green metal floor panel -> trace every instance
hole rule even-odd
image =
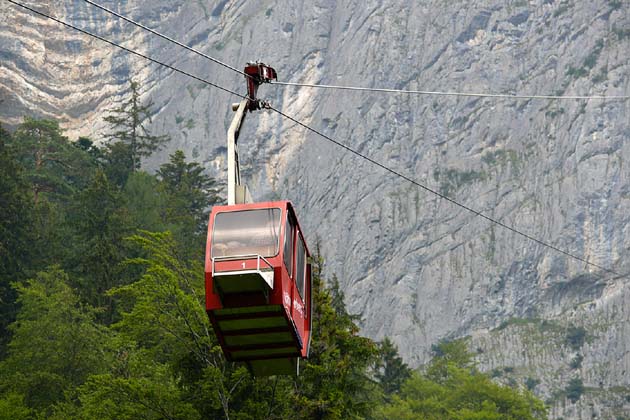
[[[231,352],[232,358],[235,360],[254,357],[263,357],[276,355],[289,354],[294,354],[298,357],[299,353],[294,346],[287,346],[287,347],[268,349],[247,350],[243,350],[235,351]]]
[[[282,313],[282,305],[263,305],[261,306],[253,306],[234,308],[226,308],[214,310],[214,314],[217,316],[233,315],[242,314],[250,314],[262,312],[275,312]]]
[[[249,273],[245,274],[241,274],[217,277],[215,277],[215,286],[224,293],[238,293],[256,291],[268,291],[269,287],[262,277],[256,273]]]
[[[283,316],[264,318],[252,319],[232,320],[218,321],[219,328],[223,331],[232,331],[244,329],[272,328],[279,327],[288,326],[289,324]]]
[[[283,343],[289,345],[293,345],[293,338],[289,331],[285,332],[267,333],[258,334],[235,336],[228,336],[224,337],[225,341],[228,346],[234,346],[249,345],[260,344]]]

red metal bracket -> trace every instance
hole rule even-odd
[[[264,106],[259,99],[256,98],[258,87],[263,83],[268,83],[273,80],[277,80],[277,72],[271,67],[259,62],[249,62],[243,71],[246,75],[249,102],[248,106],[248,110],[251,111],[257,110]]]

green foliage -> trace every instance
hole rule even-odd
[[[427,374],[428,378],[437,382],[442,382],[448,379],[449,371],[449,366],[453,366],[460,369],[474,369],[474,364],[472,355],[468,351],[466,343],[462,338],[458,340],[444,340],[432,346],[434,357],[432,364],[428,367]]]
[[[380,359],[377,366],[377,370],[375,376],[379,383],[383,391],[387,396],[398,392],[404,382],[411,376],[411,371],[403,361],[399,355],[396,347],[393,342],[386,337],[379,345]]]
[[[532,325],[536,327],[541,333],[550,332],[564,332],[564,327],[554,321],[544,319],[536,318],[523,318],[513,317],[506,320],[502,321],[500,325],[495,329],[498,331],[504,330],[510,326],[521,326]]]
[[[622,27],[621,28],[616,26],[617,25],[613,25],[612,31],[616,36],[619,40],[624,40],[622,39],[630,38],[630,28]]]
[[[57,122],[50,120],[36,120],[27,117],[15,132],[12,142],[12,147],[17,159],[24,168],[24,175],[31,188],[36,206],[44,198],[50,200],[58,200],[62,199],[85,185],[85,179],[84,174],[90,170],[94,163],[87,153],[77,147],[73,146],[63,134]]]
[[[179,242],[201,247],[205,242],[205,236],[209,211],[209,207],[219,202],[218,191],[215,180],[206,175],[202,167],[196,162],[186,162],[184,153],[180,149],[170,156],[170,161],[162,165],[156,174],[159,180],[159,189],[168,197],[163,217],[168,223]]]
[[[450,168],[443,171],[436,169],[433,175],[435,180],[440,180],[440,193],[448,196],[455,192],[462,187],[479,181],[483,181],[487,179],[487,176],[485,172],[472,170],[462,171]]]
[[[595,47],[591,53],[586,57],[583,63],[584,67],[585,67],[590,70],[590,69],[594,68],[601,53],[604,47],[604,41],[600,39],[596,43]]]
[[[499,150],[491,151],[484,154],[481,159],[483,163],[489,166],[499,165],[503,167],[510,164],[514,170],[518,170],[520,165],[519,164],[519,159],[518,154],[515,150],[509,149],[505,150],[500,148]]]
[[[292,398],[294,402],[295,418],[356,419],[366,417],[372,410],[374,401],[378,399],[379,391],[377,385],[371,378],[369,373],[378,362],[378,347],[369,339],[359,335],[359,329],[354,321],[354,317],[348,314],[340,304],[339,297],[339,288],[326,289],[320,277],[321,265],[316,264],[313,282],[313,304],[316,309],[313,319],[313,337],[311,345],[311,354],[296,382],[296,391]]]
[[[513,317],[502,321],[498,327],[497,326],[497,331],[505,330],[508,326],[513,325],[523,325],[535,322],[535,320],[528,318],[519,318]]]
[[[69,285],[69,277],[56,267],[38,274],[36,278],[30,280],[23,285],[16,284],[21,308],[15,323],[11,325],[13,336],[9,346],[9,354],[0,367],[4,378],[0,389],[5,396],[17,393],[24,396],[24,400],[28,407],[46,411],[55,403],[64,400],[64,392],[79,385],[91,374],[103,371],[108,362],[104,328],[95,323],[95,310],[82,304]]]
[[[600,39],[596,43],[594,48],[591,52],[584,60],[582,64],[582,67],[578,68],[571,66],[567,69],[566,74],[576,79],[588,75],[590,71],[594,68],[601,53],[604,47],[604,41]]]
[[[142,232],[131,237],[131,241],[141,248],[148,254],[146,258],[135,258],[128,262],[145,266],[145,272],[136,282],[113,289],[109,294],[119,297],[125,306],[131,308],[122,313],[122,319],[113,326],[127,340],[150,352],[153,359],[158,361],[175,363],[189,354],[195,355],[198,360],[205,361],[209,353],[215,350],[216,342],[210,330],[204,308],[203,268],[198,263],[194,264],[180,260],[178,245],[169,233],[158,233]]]
[[[32,410],[27,407],[24,403],[24,396],[16,393],[10,393],[0,398],[0,420],[24,420],[31,419]]]
[[[465,341],[460,339],[461,340],[444,340],[432,345],[431,349],[433,353],[434,357],[446,359],[449,361],[455,362],[459,367],[465,367],[470,365],[472,358],[471,354],[468,352]]]
[[[569,4],[567,1],[563,1],[559,6],[553,13],[553,17],[556,18],[558,17],[569,10],[570,5]]]
[[[26,119],[17,129],[9,144],[16,164],[20,167],[19,176],[27,183],[33,203],[32,210],[25,204],[24,213],[24,221],[29,224],[29,230],[24,239],[30,239],[28,246],[29,266],[33,268],[27,271],[30,276],[50,264],[56,263],[66,267],[69,252],[68,245],[74,242],[68,224],[73,222],[67,218],[68,206],[74,195],[86,187],[97,164],[95,158],[87,152],[69,142],[60,129],[56,121]]]
[[[523,420],[546,419],[546,410],[541,402],[537,400],[527,391],[518,391],[492,382],[489,377],[468,368],[457,367],[455,363],[448,363],[444,366],[440,366],[439,370],[445,370],[442,380],[437,382],[416,372],[403,385],[400,396],[394,396],[392,402],[381,407],[377,412],[376,419],[425,420],[500,419],[518,419]],[[434,364],[442,361],[438,359],[432,362],[428,370],[436,370]]]
[[[126,184],[129,177],[135,170],[135,166],[131,148],[129,145],[121,142],[107,144],[103,159],[105,162],[105,168],[108,178],[117,186],[122,187]]]
[[[143,171],[137,171],[129,176],[121,192],[121,198],[124,203],[129,222],[132,226],[138,229],[153,231],[163,231],[167,230],[169,225],[176,228],[176,224],[167,219],[165,209],[168,206],[166,193],[160,188],[160,184],[156,177]]]
[[[152,389],[145,384],[140,385],[148,394],[177,396],[174,386],[183,391],[181,377],[192,377],[191,371],[199,372],[195,380],[212,376],[226,385],[212,385],[214,389],[232,390],[234,384],[223,378],[229,371],[215,343],[204,357],[214,360],[219,369],[210,376],[207,364],[190,365],[191,353],[176,340],[164,340],[160,349],[179,349],[167,362],[160,362],[168,352],[164,350],[158,358],[156,348],[142,347],[128,335],[119,335],[115,330],[102,327],[118,317],[115,305],[133,305],[132,300],[109,294],[106,290],[132,281],[134,266],[120,263],[139,252],[151,253],[150,249],[131,250],[122,239],[138,227],[163,229],[167,226],[176,231],[185,229],[180,219],[170,220],[165,208],[176,206],[167,201],[177,194],[182,194],[177,204],[181,209],[186,198],[182,191],[194,196],[195,188],[211,186],[214,181],[202,175],[197,165],[183,163],[186,184],[170,184],[171,197],[156,178],[147,174],[118,172],[121,177],[113,185],[107,174],[118,174],[111,161],[112,151],[119,150],[121,160],[129,158],[129,146],[123,143],[111,145],[104,155],[89,139],[83,138],[73,144],[64,137],[56,122],[26,119],[13,136],[0,128],[0,172],[5,173],[0,179],[0,227],[2,234],[0,252],[2,297],[2,321],[5,326],[12,321],[21,305],[7,356],[1,365],[0,406],[11,405],[15,410],[1,410],[16,419],[34,412],[59,418],[78,417],[93,418],[89,402],[90,385],[98,382],[100,389],[108,380],[112,388],[129,392],[138,382],[157,383],[165,388]],[[71,276],[56,268],[37,274],[36,280],[10,288],[9,281],[21,281],[28,274],[42,269],[54,261],[60,263]],[[205,219],[208,202],[196,197],[186,211],[193,220]],[[200,330],[212,333],[197,294],[194,307],[202,326]],[[172,417],[193,417],[185,404],[171,411]],[[173,244],[169,250],[182,254],[190,254],[186,244]],[[203,290],[202,269],[196,266],[197,291]],[[127,369],[132,358],[138,366],[145,366],[144,371]],[[130,380],[127,389],[116,381]],[[3,330],[2,339],[6,341],[12,336]],[[32,196],[37,198],[37,206],[33,208]],[[86,405],[76,404],[83,397]],[[182,315],[172,312],[173,319]],[[148,329],[138,336],[154,330]],[[124,185],[122,192],[117,185]]]
[[[93,376],[79,389],[82,417],[88,419],[138,419],[201,419],[200,415],[194,408],[190,402],[186,402],[182,395],[185,391],[179,387],[168,366],[151,364],[146,359],[139,368],[143,371],[136,377],[124,378],[110,374],[98,375]]]
[[[566,338],[566,343],[569,347],[575,351],[580,350],[584,343],[586,338],[587,331],[582,327],[576,327],[572,325],[567,329]]]
[[[541,381],[537,379],[532,377],[527,377],[525,381],[525,385],[526,387],[529,391],[533,391],[540,382]]]
[[[583,359],[584,359],[583,355],[579,354],[578,354],[571,360],[570,365],[570,367],[573,369],[578,369],[581,367]]]
[[[565,390],[566,395],[569,400],[574,403],[578,401],[581,397],[584,391],[584,388],[582,379],[578,377],[574,377],[576,378],[571,379],[567,386]]]
[[[556,116],[561,115],[565,113],[565,109],[561,107],[556,107],[556,108],[546,111],[545,115],[551,118],[555,118]]]
[[[330,296],[330,305],[335,312],[337,316],[344,318],[345,317],[349,317],[350,321],[356,321],[357,317],[347,313],[345,306],[345,295],[341,289],[337,276],[333,274],[333,278],[329,282],[327,289]]]
[[[96,161],[97,161],[103,158],[103,154],[102,150],[97,147],[92,140],[86,137],[79,137],[72,145],[85,152],[90,156]]]
[[[7,329],[8,324],[14,320],[17,308],[15,304],[16,294],[14,289],[10,287],[10,282],[24,279],[25,271],[32,255],[31,246],[34,236],[31,229],[34,215],[32,201],[28,193],[28,186],[22,177],[23,169],[7,145],[11,142],[11,135],[0,127],[0,357],[2,356],[9,337]]]
[[[608,73],[606,67],[602,67],[599,73],[595,74],[592,78],[593,83],[597,84],[607,80],[607,77]]]
[[[468,351],[464,340],[443,341],[433,346],[435,357],[426,369],[426,373],[415,372],[403,385],[399,395],[394,395],[390,402],[378,408],[376,418],[381,419],[433,419],[437,420],[464,419],[546,419],[546,411],[545,406],[528,391],[520,391],[494,383],[489,376],[478,372],[473,365],[472,356]]]
[[[32,203],[27,193],[28,187],[22,176],[23,169],[7,146],[10,141],[10,135],[0,127],[0,201],[1,205],[0,210],[0,276],[7,279],[21,270],[26,262],[24,256],[28,254],[28,239],[30,235],[29,228],[32,221]]]
[[[117,163],[121,167],[120,171],[124,174],[125,170],[132,172],[140,169],[142,159],[151,155],[171,139],[165,135],[159,136],[151,135],[146,126],[151,120],[151,112],[152,102],[144,104],[140,102],[139,86],[137,82],[130,81],[131,97],[116,108],[111,109],[109,115],[103,119],[110,124],[112,131],[105,136],[109,139],[109,154],[112,159],[112,163]]]
[[[472,369],[470,355],[465,353],[463,341],[441,343],[435,348],[440,351],[429,372],[440,372],[436,380],[411,374],[398,355],[394,346],[386,339],[379,347],[369,339],[359,336],[355,318],[346,312],[338,283],[327,289],[315,269],[313,296],[316,309],[310,359],[303,364],[300,377],[253,378],[244,367],[225,362],[209,324],[203,305],[203,271],[199,262],[182,259],[179,246],[170,234],[142,232],[130,239],[144,257],[131,259],[128,264],[143,266],[143,273],[129,284],[116,287],[109,292],[122,311],[120,320],[107,329],[97,325],[95,311],[79,301],[68,285],[69,277],[57,269],[39,275],[38,279],[19,289],[22,306],[9,358],[0,368],[9,379],[0,391],[4,400],[16,401],[15,409],[27,414],[32,409],[49,418],[107,419],[216,418],[244,419],[293,418],[358,419],[410,410],[412,418],[502,418],[504,412],[525,414],[518,418],[529,419],[541,409],[535,400],[493,383]],[[414,389],[420,386],[439,400],[420,401],[423,408],[416,410]],[[391,393],[382,407],[376,408],[386,393]],[[443,413],[454,413],[452,417],[443,417]]]
[[[109,181],[103,171],[97,170],[91,183],[82,191],[76,195],[70,214],[71,225],[74,232],[75,241],[71,267],[73,272],[77,275],[79,287],[83,298],[92,305],[101,308],[106,308],[105,314],[105,320],[111,321],[113,314],[113,301],[105,295],[106,291],[118,284],[121,275],[120,264],[126,257],[123,238],[131,233],[128,217],[123,208],[120,193]]]
[[[586,76],[588,74],[588,70],[584,67],[578,68],[571,66],[570,65],[566,72],[566,75],[574,78],[575,79]]]
[[[621,8],[622,4],[622,0],[609,0],[608,2],[612,10],[617,10]]]
[[[99,378],[99,386],[86,387],[85,392],[99,390],[105,383],[114,396],[122,390],[122,395],[116,396],[113,405],[123,405],[129,413],[141,412],[143,404],[152,399],[154,406],[172,407],[168,410],[173,416],[215,418],[222,417],[239,418],[232,414],[239,413],[239,400],[246,401],[250,397],[248,391],[256,387],[253,379],[243,366],[234,366],[225,362],[204,309],[204,290],[203,269],[198,260],[188,261],[182,258],[179,245],[169,233],[156,233],[143,232],[131,238],[132,243],[141,248],[146,257],[132,259],[128,263],[144,267],[144,273],[133,283],[113,289],[110,294],[118,299],[123,310],[121,320],[112,326],[118,333],[120,342],[118,346],[119,361],[114,374]],[[139,394],[148,379],[154,384],[145,390],[148,394]],[[124,415],[116,412],[111,418]],[[89,401],[98,402],[99,397],[95,397]],[[136,396],[129,400],[129,393]],[[135,418],[130,413],[128,418]]]

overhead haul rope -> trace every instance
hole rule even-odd
[[[298,120],[269,105],[268,108],[289,120],[353,154],[392,174],[405,180],[416,186],[473,214],[523,237],[574,259],[619,277],[624,277],[624,276],[612,270],[564,250],[521,231],[514,227],[506,224],[455,200],[385,165],[355,150]]]
[[[627,277],[626,273],[622,275],[613,270],[571,253],[521,231],[514,227],[501,222],[451,198],[377,161],[353,149],[281,111],[268,105],[266,107],[287,119],[361,158],[386,171],[409,182],[414,185],[490,222],[532,241],[544,247],[551,249],[568,257],[616,276],[615,278]],[[164,63],[85,30],[19,3],[13,0],[5,0],[11,3],[61,24],[114,46],[185,75],[239,97],[246,100],[247,97],[172,66]]]
[[[474,97],[481,97],[511,99],[524,99],[528,100],[533,99],[562,100],[629,100],[630,96],[585,96],[575,95],[569,96],[547,95],[532,95],[510,94],[476,93],[465,92],[443,91],[409,90],[380,88],[334,85],[282,82],[275,81],[270,83],[276,85],[293,86],[300,87],[330,89],[356,91],[407,94],[441,96]]]
[[[185,44],[163,34],[137,22],[127,17],[94,2],[90,0],[84,0],[85,2],[119,18],[168,41],[177,45],[202,57],[242,75],[249,78],[252,77],[244,72],[220,60],[206,54]]]

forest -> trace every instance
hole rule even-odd
[[[153,174],[142,170],[142,161],[168,143],[170,137],[153,135],[147,130],[152,104],[139,102],[136,83],[131,84],[131,98],[104,117],[110,129],[98,144],[87,138],[67,139],[57,121],[27,118],[13,131],[0,130],[0,419],[393,419],[522,420],[546,418],[546,406],[525,388],[515,388],[495,382],[477,369],[463,339],[433,344],[434,358],[426,365],[413,371],[402,361],[394,344],[387,338],[379,342],[360,335],[359,318],[347,312],[338,278],[323,278],[323,259],[316,253],[313,290],[314,310],[313,335],[310,358],[301,364],[299,376],[253,377],[243,365],[225,361],[204,309],[203,258],[208,214],[212,205],[222,203],[222,190],[197,162],[188,161],[183,151],[176,151]]]

